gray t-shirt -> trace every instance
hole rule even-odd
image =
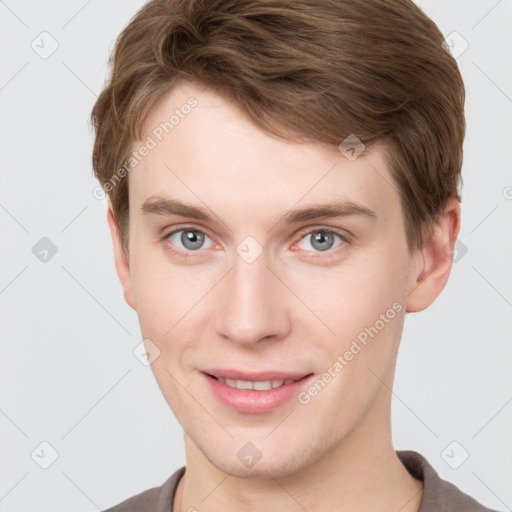
[[[440,478],[435,470],[422,455],[414,451],[396,451],[397,455],[404,466],[413,477],[423,481],[424,491],[419,512],[498,512],[487,508],[449,482]],[[176,489],[181,478],[184,474],[187,467],[183,466],[174,473],[164,482],[162,486],[149,489],[124,501],[104,512],[173,512],[173,503]]]

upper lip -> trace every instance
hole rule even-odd
[[[310,374],[311,373],[274,371],[270,370],[266,371],[247,371],[243,372],[236,369],[221,369],[214,368],[202,370],[202,372],[215,377],[227,378],[235,380],[253,381],[267,381],[276,380],[274,381],[282,380],[284,381],[289,379],[298,380]]]

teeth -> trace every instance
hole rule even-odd
[[[257,390],[261,391],[273,389],[279,387],[283,385],[289,384],[296,381],[293,379],[282,380],[262,381],[251,381],[237,380],[226,378],[218,377],[217,380],[231,387],[236,388],[243,390]]]

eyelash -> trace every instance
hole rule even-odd
[[[315,251],[315,254],[308,255],[307,258],[315,260],[321,258],[328,261],[331,257],[335,257],[338,251],[335,249],[343,250],[349,242],[347,236],[343,235],[339,232],[330,228],[316,227],[318,228],[308,228],[302,231],[298,234],[299,238],[298,243],[307,236],[317,232],[336,235],[340,238],[343,243],[336,248],[328,250],[323,253],[319,251]],[[194,227],[195,226],[184,226],[167,233],[160,238],[161,241],[166,241],[171,236],[181,231],[190,231],[202,233],[210,238],[209,235],[202,230]],[[171,244],[167,244],[168,250],[181,257],[187,258],[194,257],[194,253],[200,253],[202,250],[194,251],[184,251],[177,249]],[[305,251],[309,253],[313,251]]]

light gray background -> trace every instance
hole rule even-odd
[[[143,366],[131,352],[142,340],[135,312],[125,303],[115,270],[105,211],[106,203],[93,198],[92,191],[97,185],[91,166],[92,132],[87,118],[106,77],[108,56],[117,35],[144,2],[140,0],[7,1],[0,3],[1,45],[0,105],[2,114],[0,212],[1,236],[0,299],[2,352],[0,410],[1,444],[0,510],[4,512],[26,511],[93,511],[106,508],[163,481],[185,463],[182,430],[163,399],[149,367]],[[465,148],[461,241],[468,249],[455,264],[447,288],[429,310],[407,316],[394,389],[393,436],[396,449],[412,449],[423,453],[440,474],[489,507],[504,511],[512,507],[511,264],[511,211],[512,207],[511,144],[512,80],[510,63],[512,0],[461,1],[424,0],[419,4],[447,36],[455,30],[470,46],[457,58],[467,87],[467,134]],[[55,243],[58,252],[44,264],[31,250],[43,236]],[[455,459],[466,449],[470,456],[457,470],[450,467],[441,454],[453,441]],[[52,42],[42,31],[58,42],[58,49],[45,60],[32,49],[31,43],[50,50]],[[46,440],[59,453],[56,461],[46,470],[36,464],[51,460],[51,450],[39,444]]]

